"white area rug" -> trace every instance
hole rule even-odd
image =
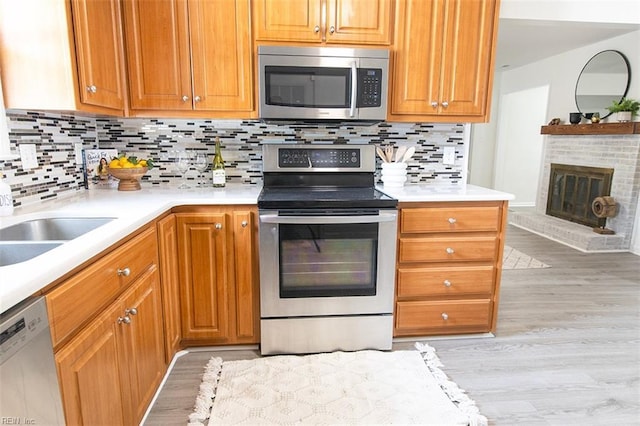
[[[326,425],[418,424],[427,425],[487,425],[487,419],[479,413],[473,401],[439,369],[442,365],[430,346],[416,343],[417,351],[382,352],[378,351],[338,352],[301,356],[289,355],[265,357],[252,360],[222,362],[220,358],[212,358],[207,366],[194,412],[189,418],[189,425],[215,424]]]
[[[548,268],[551,266],[538,260],[507,245],[505,245],[503,255],[503,270],[516,269]]]

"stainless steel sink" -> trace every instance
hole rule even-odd
[[[26,261],[35,257],[63,244],[63,242],[14,242],[10,243],[4,242],[0,242],[0,267],[14,264]]]
[[[24,221],[0,230],[0,242],[15,241],[65,241],[74,239],[88,232],[113,220],[115,218],[105,217],[57,217],[53,218],[43,218]]]

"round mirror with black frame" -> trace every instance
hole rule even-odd
[[[605,50],[594,55],[583,68],[577,80],[575,91],[575,100],[578,111],[585,117],[591,117],[587,114],[599,113],[600,118],[604,118],[612,114],[605,108],[615,102],[619,102],[628,93],[631,75],[630,63],[623,53],[615,50]]]

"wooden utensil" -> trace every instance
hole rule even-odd
[[[387,146],[385,149],[386,159],[387,157],[388,162],[393,162],[394,152],[394,148],[391,146]]]
[[[402,162],[406,162],[414,155],[415,151],[415,147],[412,147],[408,148],[402,159]]]
[[[384,163],[388,162],[385,152],[380,147],[376,147],[376,152],[380,158],[381,158]]]

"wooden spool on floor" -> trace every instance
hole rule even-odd
[[[609,217],[614,217],[617,213],[617,205],[614,198],[610,196],[601,196],[595,198],[592,203],[592,211],[596,217],[605,219]],[[616,233],[613,230],[605,228],[605,226],[594,228],[593,227],[593,231],[600,234],[612,234]]]

